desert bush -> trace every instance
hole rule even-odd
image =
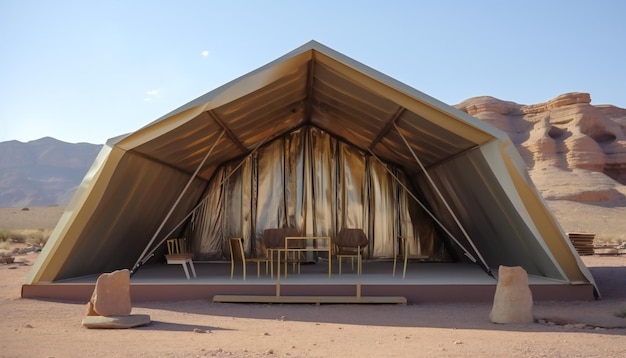
[[[622,307],[620,307],[619,310],[614,313],[615,316],[621,318],[626,318],[626,306]]]
[[[8,241],[10,238],[10,231],[5,229],[0,229],[0,243]]]
[[[626,240],[626,234],[598,234],[594,239],[594,245],[600,245],[598,246],[607,245],[618,245],[623,244]]]
[[[0,241],[0,256],[3,256],[3,252],[8,251],[10,248],[10,241],[6,240],[7,241]]]
[[[11,243],[22,243],[34,246],[43,247],[49,238],[52,230],[36,229],[38,230],[8,230],[4,229],[0,231],[0,242],[9,247]]]
[[[24,236],[24,243],[34,246],[43,247],[47,241],[50,236],[51,230],[38,229],[36,230],[18,230],[23,238]]]

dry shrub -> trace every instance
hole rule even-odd
[[[615,246],[622,244],[626,242],[626,234],[597,234],[594,240],[594,245],[598,246],[609,245],[617,245]]]
[[[49,238],[51,233],[51,229],[36,229],[14,230],[4,230],[0,230],[0,241],[3,246],[9,247],[13,243],[21,243],[33,246],[43,247]]]

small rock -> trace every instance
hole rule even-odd
[[[27,324],[23,327],[28,328],[32,328],[34,327],[30,324]]]
[[[265,351],[265,354],[271,355],[274,354],[274,350],[273,349],[269,349]]]
[[[463,342],[458,340],[457,340],[455,341],[454,342],[455,345],[463,344]]]
[[[145,314],[133,314],[135,315],[121,316],[86,316],[83,318],[82,325],[87,328],[99,328],[124,329],[150,324],[150,316]]]
[[[15,258],[11,256],[7,256],[5,257],[0,257],[0,263],[10,264],[14,262]]]
[[[206,333],[206,331],[198,328],[194,328],[193,331],[195,333]]]

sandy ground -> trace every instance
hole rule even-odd
[[[20,298],[21,285],[37,254],[30,253],[16,257],[16,264],[0,264],[0,357],[341,357],[460,357],[469,356],[492,357],[624,357],[626,353],[626,319],[615,316],[615,312],[626,311],[626,256],[582,256],[583,260],[594,276],[603,296],[600,301],[535,302],[534,311],[537,323],[522,325],[496,325],[488,320],[491,303],[380,305],[214,304],[210,299],[180,302],[152,302],[133,305],[133,314],[150,314],[152,322],[146,326],[125,330],[96,330],[83,328],[81,324],[87,302],[53,302]],[[607,208],[564,201],[549,202],[565,231],[595,232],[607,237],[622,238],[626,233],[626,207]],[[49,229],[54,227],[63,211],[62,206],[61,207],[0,209],[0,228],[21,229]]]
[[[583,256],[583,260],[593,273],[603,294],[603,299],[598,301],[535,302],[534,313],[538,321],[531,324],[500,325],[489,322],[490,303],[454,304],[364,305],[236,304],[212,303],[210,299],[179,302],[150,302],[133,305],[133,314],[150,314],[152,322],[146,326],[123,330],[101,330],[84,328],[81,324],[87,302],[54,302],[19,298],[21,285],[37,254],[31,253],[16,257],[16,264],[0,264],[0,357],[334,357],[456,357],[469,356],[492,357],[623,357],[626,351],[626,318],[615,317],[614,313],[626,308],[626,256]]]
[[[0,208],[0,229],[18,230],[27,229],[53,229],[61,217],[65,209],[65,206],[45,206],[41,207],[15,208]]]

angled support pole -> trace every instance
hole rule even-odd
[[[182,198],[210,155],[225,133],[225,130],[222,131],[214,143],[207,152],[203,159],[189,179],[187,183],[172,206],[156,231],[140,256],[133,267],[131,271],[131,276],[134,274],[141,264],[143,259],[146,255],[149,248],[153,243],[163,228],[169,218],[174,211],[177,206]]]
[[[147,253],[148,249],[154,241],[158,232],[153,237],[149,244],[147,246],[139,261],[134,265],[133,272],[140,266],[144,264],[152,257],[159,246],[163,244],[167,239],[171,235],[191,216],[192,216],[197,209],[207,200],[208,196],[205,196],[172,230],[168,234],[163,237],[164,238]],[[231,172],[221,180],[218,186],[220,186],[242,166],[248,158],[252,155],[272,136],[275,131],[273,130],[254,147],[253,150],[249,152]],[[202,163],[200,167],[204,164]],[[159,230],[163,227],[161,226]],[[222,134],[224,134],[223,130]]]
[[[421,201],[409,190],[391,170],[370,150],[370,154],[378,161],[382,164],[387,171],[394,179],[411,197],[435,222],[459,247],[461,247],[467,257],[474,263],[478,262],[469,252],[454,236]]]
[[[487,274],[493,277],[491,270],[471,239],[464,227],[446,200],[420,160],[415,153],[413,149],[409,144],[405,137],[400,130],[394,121],[394,127],[402,139],[405,145],[409,150],[422,171],[425,175],[430,184],[452,217],[466,239],[469,243],[481,262],[481,263]],[[455,241],[458,245],[458,241],[451,236]],[[469,255],[466,249],[465,255]],[[471,255],[469,256],[471,260]]]

